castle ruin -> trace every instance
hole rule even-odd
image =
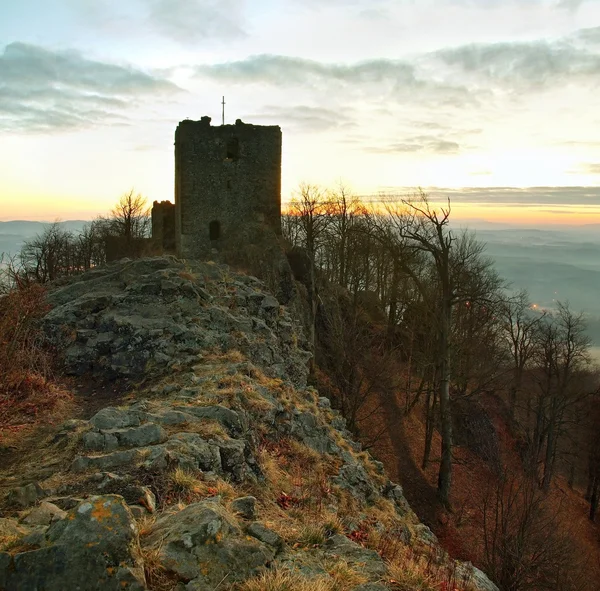
[[[269,229],[277,235],[281,234],[281,156],[282,136],[280,127],[247,124],[238,119],[234,125],[212,126],[210,117],[202,117],[200,121],[185,120],[180,122],[175,133],[175,205],[174,209],[175,253],[182,258],[202,258],[213,251],[225,248],[241,248],[257,234]],[[153,219],[160,220],[155,238],[165,247],[164,232],[158,229],[166,227],[164,216],[169,214],[163,204],[156,203]]]

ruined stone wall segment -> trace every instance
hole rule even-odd
[[[155,248],[162,253],[171,253],[175,252],[175,205],[169,201],[154,201],[151,214],[152,230],[152,238]]]
[[[280,126],[261,126],[243,123],[238,120],[235,125],[211,126],[209,117],[198,121],[187,120],[180,122],[175,135],[175,187],[177,251],[180,256],[187,257],[201,256],[215,247],[220,248],[223,244],[236,245],[236,240],[240,240],[240,229],[250,223],[267,225],[279,235],[281,231],[281,154],[282,136]]]

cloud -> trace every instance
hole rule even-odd
[[[340,128],[346,128],[355,127],[351,117],[346,113],[330,109],[300,105],[289,107],[283,107],[268,105],[261,112],[248,115],[247,118],[256,121],[281,125],[284,128],[292,127],[297,130],[315,132],[328,131]]]
[[[83,128],[99,124],[126,123],[124,111],[133,105],[138,99],[151,96],[173,94],[181,89],[165,79],[155,77],[138,69],[86,59],[79,53],[72,51],[57,52],[22,43],[11,43],[0,56],[0,129],[42,132]]]
[[[268,54],[249,57],[243,60],[196,66],[194,71],[197,78],[235,85],[270,85],[279,89],[299,88],[319,95],[322,101],[323,92],[345,104],[366,98],[373,105],[386,106],[409,103],[435,108],[475,106],[479,104],[480,94],[453,82],[440,82],[427,76],[419,76],[415,65],[405,60],[375,59],[347,64],[321,62],[302,58]]]
[[[491,188],[487,187],[454,189],[436,188],[431,190],[431,198],[444,198],[448,195],[454,201],[467,203],[488,204],[492,206],[514,204],[522,206],[535,206],[539,205],[558,206],[600,206],[600,187],[532,187],[526,188],[504,187]]]
[[[475,44],[440,50],[431,55],[446,66],[456,68],[460,75],[471,75],[489,83],[496,84],[506,90],[520,90],[528,88],[559,86],[568,81],[583,82],[586,78],[591,84],[595,84],[600,73],[600,55],[578,47],[569,39],[565,38],[554,42],[542,40],[530,42],[520,42],[485,44]]]
[[[155,30],[167,37],[184,44],[196,43],[215,38],[226,40],[245,36],[243,25],[243,0],[144,0],[149,10],[148,17],[150,23]]]
[[[458,143],[431,136],[415,136],[396,143],[380,146],[373,146],[365,148],[365,151],[372,153],[379,154],[410,153],[427,152],[437,154],[457,154],[460,150],[460,146]]]
[[[577,169],[569,171],[570,174],[575,174],[579,175],[583,174],[596,175],[600,175],[600,163],[582,163]]]
[[[382,59],[365,61],[353,64],[330,64],[306,59],[267,54],[250,57],[244,60],[210,65],[201,65],[196,68],[196,75],[206,76],[216,80],[234,83],[265,83],[277,85],[294,85],[315,84],[333,81],[346,84],[373,84],[387,82],[415,87],[420,84],[415,75],[414,67],[406,62]]]
[[[595,49],[594,40],[600,37],[600,28],[583,30],[560,39],[522,42],[479,43],[447,48],[402,59],[374,59],[350,63],[330,63],[296,57],[271,54],[256,55],[237,61],[198,65],[194,69],[196,77],[229,84],[244,85],[266,84],[283,88],[302,88],[308,91],[344,92],[345,98],[377,97],[381,103],[411,103],[449,109],[481,106],[490,103],[507,94],[519,97],[542,90],[561,88],[570,83],[596,88],[600,75],[600,52]]]
[[[571,11],[576,11],[581,5],[586,0],[558,0],[558,7]]]
[[[596,27],[581,29],[574,34],[573,39],[583,41],[584,44],[593,46],[600,45],[600,26]]]

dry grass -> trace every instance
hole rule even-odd
[[[232,349],[226,352],[216,351],[209,353],[205,353],[203,356],[203,360],[207,363],[215,363],[217,362],[225,364],[223,365],[234,363],[240,363],[245,362],[247,358],[243,353],[236,349]]]
[[[332,580],[331,585],[331,591],[345,591],[348,589],[353,589],[358,586],[367,582],[368,578],[361,573],[355,568],[350,566],[346,561],[341,559],[324,565],[324,566]]]
[[[257,458],[266,479],[266,496],[271,502],[276,501],[283,509],[300,508],[314,515],[320,515],[326,506],[335,500],[330,479],[339,469],[340,459],[317,453],[302,443],[292,439],[284,438],[277,441],[264,440],[259,447]]]
[[[169,435],[176,434],[182,432],[191,433],[195,433],[199,435],[204,439],[216,438],[225,440],[230,439],[230,437],[225,427],[216,419],[203,419],[197,421],[181,424],[168,426],[166,430]]]
[[[173,591],[180,582],[177,576],[167,570],[162,564],[160,558],[161,546],[154,548],[142,548],[141,552],[144,566],[144,572],[148,589],[152,591]]]
[[[137,523],[138,533],[140,537],[144,537],[151,533],[153,527],[157,519],[157,512],[152,514],[147,514],[136,520]]]
[[[216,494],[222,497],[225,501],[234,499],[239,496],[239,492],[228,482],[219,478],[218,480],[209,483],[211,491],[216,491]]]
[[[434,581],[432,577],[426,573],[426,569],[417,562],[410,560],[404,563],[396,562],[388,565],[389,582],[395,591],[436,591],[439,589],[434,586]]]
[[[59,424],[76,413],[72,393],[63,386],[36,375],[32,373],[24,382],[19,393],[4,391],[0,388],[0,443],[8,446],[17,445],[22,438],[32,433],[41,426]]]
[[[229,500],[239,495],[233,486],[228,482],[219,478],[213,481],[204,481],[200,472],[192,472],[179,467],[166,475],[166,487],[162,494],[163,498],[163,505],[170,506],[180,503],[187,504],[199,501],[209,497],[220,496],[225,500]]]
[[[171,485],[177,490],[181,492],[201,494],[205,489],[205,485],[196,474],[183,469],[178,467],[168,475]]]
[[[333,583],[330,578],[322,577],[318,577],[309,579],[302,575],[296,573],[284,571],[274,571],[264,573],[259,576],[236,585],[231,588],[236,591],[334,591]]]
[[[294,546],[301,547],[317,547],[323,545],[326,540],[326,532],[323,526],[311,520],[309,522],[304,524],[301,528],[298,535],[297,540],[295,540]]]
[[[17,535],[4,535],[0,537],[0,551],[5,552],[9,552],[12,548],[16,546],[17,542],[21,536]]]

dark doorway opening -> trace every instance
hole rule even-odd
[[[214,241],[219,240],[220,236],[220,222],[216,220],[209,222],[209,237],[211,241]]]
[[[239,140],[236,138],[230,138],[227,143],[227,153],[226,158],[229,160],[237,160],[239,157]]]

